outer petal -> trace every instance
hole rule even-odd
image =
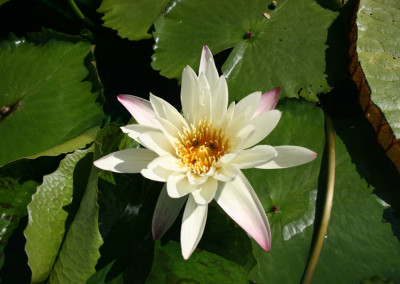
[[[208,82],[210,87],[210,90],[213,91],[217,84],[219,77],[217,69],[214,61],[213,56],[209,48],[205,45],[203,48],[200,63],[199,72],[199,76],[202,72],[203,73],[207,79]]]
[[[146,168],[149,163],[153,160],[159,156],[157,154],[147,149],[139,148],[131,148],[112,153],[97,160],[94,163],[95,166],[101,169],[121,173],[139,173],[142,169]]]
[[[198,186],[196,190],[192,192],[192,196],[194,197],[196,203],[200,205],[207,205],[214,197],[216,193],[218,185],[218,181],[210,176],[207,181],[199,186]]]
[[[240,100],[236,106],[235,113],[235,115],[240,115],[245,114],[250,119],[253,115],[257,108],[259,104],[261,96],[261,92],[255,92],[250,94],[241,100]]]
[[[171,174],[168,179],[167,182],[167,187],[168,195],[172,198],[179,198],[189,194],[190,193],[197,188],[196,187],[196,186],[189,183],[186,174],[182,173],[178,173],[174,172],[176,173]]]
[[[216,172],[214,176],[214,178],[220,181],[225,182],[230,182],[234,180],[238,175],[240,171],[237,165],[231,164],[225,164],[227,165],[222,165]]]
[[[195,100],[197,96],[199,91],[198,80],[197,76],[193,70],[188,66],[184,68],[182,75],[181,92],[181,97],[182,111],[186,120],[193,123],[194,115],[196,106],[195,104]]]
[[[221,76],[218,81],[215,88],[212,92],[212,104],[211,109],[212,121],[216,123],[220,122],[224,117],[227,111],[228,99],[228,89],[225,77]]]
[[[163,236],[165,232],[169,229],[174,222],[187,199],[187,197],[179,198],[170,198],[167,193],[166,184],[165,184],[161,191],[157,202],[153,216],[152,225],[152,232],[154,241],[158,240],[159,238]]]
[[[120,127],[120,128],[123,132],[128,134],[128,136],[135,140],[142,134],[146,132],[162,132],[159,129],[151,126],[136,124],[132,124],[128,125]]]
[[[271,245],[271,236],[269,223],[264,210],[259,200],[250,184],[244,175],[241,172],[234,181],[227,183],[220,183],[221,185],[218,189],[215,198],[217,202],[226,213],[240,226],[251,236],[252,236],[263,249],[269,250]]]
[[[152,94],[150,94],[150,101],[156,113],[161,117],[167,120],[177,127],[177,128],[182,129],[182,127],[184,127],[188,128],[188,126],[185,120],[179,112],[170,104],[164,100]]]
[[[181,244],[182,254],[184,259],[188,259],[193,252],[197,246],[203,234],[206,221],[207,217],[208,205],[199,205],[195,202],[193,197],[190,195],[187,202],[183,216],[181,231]]]
[[[275,158],[278,154],[274,147],[267,145],[259,145],[247,150],[242,150],[236,158],[231,161],[231,163],[236,164],[238,168],[242,169],[251,168],[264,164],[270,161]]]
[[[279,100],[279,99],[282,89],[283,88],[279,87],[265,93],[261,96],[260,101],[254,114],[253,117],[255,117],[266,111],[274,109]]]
[[[130,95],[118,95],[117,98],[131,114],[139,124],[150,126],[157,127],[157,126],[153,118],[155,114],[153,110],[149,101],[142,98]]]
[[[255,131],[242,147],[243,150],[254,145],[258,143],[262,140],[275,128],[279,121],[281,116],[281,112],[277,110],[270,110],[272,111],[267,111],[254,118],[250,121],[250,125],[252,125],[255,127]]]
[[[257,166],[257,168],[264,169],[276,169],[283,168],[292,167],[304,164],[309,162],[313,160],[317,157],[316,153],[306,148],[298,146],[275,146],[274,148],[278,152],[278,156],[271,161],[263,165]]]

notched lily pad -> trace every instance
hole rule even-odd
[[[96,102],[97,94],[91,92],[92,83],[84,80],[89,74],[83,62],[90,51],[90,44],[82,41],[75,43],[53,40],[41,45],[36,45],[23,39],[14,39],[0,43],[0,131],[2,135],[0,142],[0,166],[12,161],[25,157],[36,157],[39,153],[44,152],[68,141],[83,133],[87,130],[101,124],[104,116],[101,106]],[[61,147],[57,152],[52,151],[54,155],[62,153],[66,150]],[[68,151],[72,151],[83,146],[80,145]],[[86,139],[82,144],[91,142]]]

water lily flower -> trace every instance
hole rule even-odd
[[[295,166],[309,162],[317,157],[313,151],[299,146],[282,146],[256,145],[261,141],[275,128],[281,116],[281,112],[274,109],[279,99],[281,88],[277,88],[264,94],[257,92],[250,94],[237,103],[233,102],[228,106],[228,89],[225,76],[219,76],[209,47],[203,46],[198,77],[189,65],[183,70],[181,92],[182,114],[166,101],[152,94],[148,100],[129,95],[119,95],[118,99],[134,117],[138,124],[128,125],[120,128],[145,148],[127,149],[109,154],[93,163],[99,168],[120,173],[140,173],[146,178],[165,183],[158,200],[153,218],[153,236],[155,240],[161,237],[170,227],[185,204],[181,230],[181,246],[183,257],[188,259],[197,246],[202,236],[207,218],[208,204],[213,200],[265,250],[269,250],[271,245],[271,235],[268,220],[263,208],[251,185],[240,169],[250,168],[275,169]]]

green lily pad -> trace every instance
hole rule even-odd
[[[253,252],[258,263],[250,272],[250,279],[258,283],[300,283],[310,255],[313,233],[316,229],[315,218],[320,217],[321,211],[317,201],[325,190],[324,174],[326,170],[325,165],[319,170],[324,145],[322,112],[308,104],[284,100],[276,107],[283,111],[282,118],[277,127],[263,143],[274,145],[284,144],[301,145],[316,151],[320,155],[318,159],[308,164],[293,168],[278,170],[247,170],[245,174],[255,189],[269,217],[272,234],[272,244],[270,252],[265,252],[253,241]],[[336,182],[332,213],[326,239],[313,280],[317,283],[357,283],[366,277],[370,278],[377,274],[385,279],[393,277],[397,282],[400,276],[398,265],[400,261],[400,241],[394,234],[400,226],[393,216],[393,208],[373,193],[374,189],[359,175],[341,139],[337,135],[336,166]],[[356,146],[362,149],[363,156],[369,148],[362,146]],[[381,175],[378,169],[374,169],[373,175]]]
[[[32,272],[32,282],[40,282],[45,280],[49,275],[52,269],[57,256],[61,247],[65,231],[65,225],[68,215],[64,208],[72,202],[73,194],[73,174],[75,167],[79,160],[87,154],[89,150],[79,150],[68,155],[62,160],[58,169],[53,173],[44,177],[43,184],[39,186],[36,193],[32,196],[32,200],[28,206],[29,218],[29,223],[24,233],[27,240],[25,248],[28,256],[28,263]]]
[[[104,21],[104,26],[117,30],[119,35],[123,38],[127,38],[131,40],[139,40],[149,38],[152,36],[148,31],[156,18],[161,12],[169,1],[167,0],[148,0],[130,1],[116,0],[118,1],[104,0],[98,10],[98,12],[106,14],[102,18]]]
[[[400,139],[400,98],[397,93],[400,88],[400,32],[399,28],[400,20],[400,2],[395,0],[384,1],[382,0],[361,0],[357,17],[358,36],[357,47],[358,58],[361,66],[371,90],[371,100],[380,108],[391,127],[396,137]]]
[[[99,170],[93,166],[93,156],[90,152],[84,159],[85,168],[91,170],[83,177],[76,173],[77,179],[87,178],[87,184],[78,210],[69,228],[55,264],[52,270],[49,278],[51,283],[84,283],[96,272],[95,267],[100,255],[99,249],[103,242],[102,238],[99,231],[98,217],[99,213],[99,207],[97,203],[97,185]]]
[[[210,252],[204,251],[193,254],[189,260],[183,260],[181,253],[180,244],[172,241],[161,247],[159,242],[156,243],[155,256],[151,273],[146,282],[147,283],[200,283],[248,283],[247,276],[247,270],[235,263]]]
[[[43,45],[35,45],[22,39],[17,40],[2,42],[0,46],[0,106],[1,110],[0,129],[2,136],[0,140],[0,166],[12,161],[25,157],[36,156],[70,140],[90,129],[101,124],[104,117],[101,106],[96,103],[97,94],[91,92],[91,82],[83,81],[88,74],[83,61],[90,51],[90,44],[83,42],[74,43],[52,40]],[[61,148],[51,154],[60,154],[65,150]]]
[[[272,237],[271,251],[267,252],[262,249],[253,241],[253,252],[258,263],[251,271],[249,278],[257,283],[300,283],[308,258],[311,247],[311,243],[315,214],[315,210],[318,187],[318,180],[325,143],[323,111],[309,103],[292,99],[286,99],[281,101],[276,108],[282,111],[282,117],[276,128],[272,132],[261,144],[267,144],[275,146],[282,145],[294,145],[306,147],[318,153],[317,159],[307,164],[291,168],[274,170],[249,169],[244,172],[252,185],[261,201],[270,221]]]
[[[155,45],[152,66],[163,75],[169,78],[180,78],[183,68],[187,65],[198,67],[202,45],[208,45],[215,55],[232,47],[232,51],[222,67],[223,72],[227,79],[230,90],[231,98],[237,99],[257,90],[264,92],[279,86],[283,87],[283,96],[292,97],[301,96],[312,101],[318,101],[316,94],[327,90],[329,87],[326,81],[325,66],[325,53],[328,29],[337,14],[320,6],[316,1],[303,0],[299,1],[278,1],[275,10],[270,6],[271,2],[258,0],[250,4],[244,1],[237,0],[231,1],[173,1],[168,9],[155,23]],[[265,17],[264,13],[268,13],[270,18]]]

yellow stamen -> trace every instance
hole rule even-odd
[[[199,174],[208,172],[228,150],[229,146],[222,129],[213,127],[211,123],[201,120],[196,126],[192,125],[189,129],[187,128],[183,129],[183,131],[179,133],[179,138],[176,144],[176,152],[181,161],[181,165],[189,168],[192,173]]]

